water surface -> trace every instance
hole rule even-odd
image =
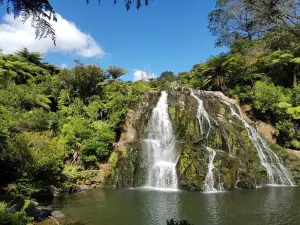
[[[54,203],[54,207],[66,214],[65,222],[73,222],[77,221],[86,222],[87,225],[166,225],[166,220],[171,218],[184,220],[185,219],[196,225],[270,225],[300,225],[300,187],[267,187],[254,190],[240,190],[232,192],[228,192],[211,194],[206,194],[195,192],[163,192],[140,189],[130,190],[92,190],[85,193],[78,193],[58,199]]]

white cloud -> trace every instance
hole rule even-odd
[[[70,52],[74,53],[83,57],[87,57],[102,56],[105,54],[103,50],[92,37],[88,34],[81,32],[78,27],[76,27],[75,23],[68,21],[58,14],[57,15],[57,22],[51,21],[52,26],[55,30],[57,38],[56,45],[55,47],[51,38],[43,38],[40,40],[35,38],[35,29],[31,25],[31,19],[28,19],[24,24],[20,18],[13,19],[13,15],[6,14],[3,18],[3,21],[0,25],[0,49],[2,49],[4,54],[15,52],[13,51],[19,50],[23,47],[27,48],[31,51],[46,53],[50,51],[55,52]]]
[[[63,65],[62,63],[60,67],[63,68],[61,69],[68,68],[68,65],[63,63]]]
[[[134,77],[134,81],[143,80],[143,81],[147,81],[152,78],[156,78],[156,75],[154,73],[150,73],[140,70],[134,70],[134,74],[133,72]]]

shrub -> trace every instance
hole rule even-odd
[[[5,225],[25,225],[27,224],[31,221],[27,216],[24,210],[22,209],[21,211],[13,212],[12,212],[13,210],[9,208],[7,204],[3,202],[0,202],[0,224]]]

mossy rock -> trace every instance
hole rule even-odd
[[[180,157],[179,161],[177,165],[177,171],[179,183],[179,187],[182,189],[189,190],[193,190],[193,191],[202,189],[207,171],[207,166],[205,162],[205,154],[207,153],[205,149],[203,148],[196,147],[192,148],[191,146],[185,146],[183,151]]]

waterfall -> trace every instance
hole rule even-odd
[[[279,158],[270,148],[268,144],[255,129],[246,122],[229,103],[225,102],[230,108],[231,110],[231,114],[235,116],[240,120],[242,121],[248,133],[250,139],[254,146],[257,151],[260,161],[261,165],[266,169],[269,182],[270,185],[294,185],[291,177],[292,177],[290,173],[287,168],[283,165]]]
[[[200,131],[202,136],[205,132],[206,132],[206,139],[210,133],[211,125],[210,119],[208,114],[204,108],[203,102],[199,97],[195,95],[193,90],[191,89],[190,88],[190,93],[193,98],[195,98],[198,104],[197,113],[197,117],[199,121]],[[206,131],[206,127],[208,127],[208,130]]]
[[[147,161],[148,169],[147,173],[148,177],[146,187],[151,188],[163,189],[170,190],[177,190],[178,186],[177,182],[176,164],[178,160],[175,149],[175,137],[173,133],[172,125],[171,121],[169,117],[167,100],[168,96],[167,92],[162,91],[161,96],[156,106],[153,110],[152,115],[149,121],[148,128],[148,137],[144,140],[145,148],[147,152],[148,156],[148,163]]]
[[[204,107],[203,101],[197,96],[196,96],[194,92],[191,88],[190,93],[192,97],[196,100],[198,104],[197,113],[197,118],[199,122],[200,129],[201,135],[205,134],[206,138],[208,138],[211,128],[211,123],[210,118]],[[203,186],[203,191],[206,192],[213,192],[222,191],[222,188],[220,184],[217,186],[219,186],[219,190],[218,190],[214,187],[215,185],[214,175],[213,170],[217,169],[214,166],[213,162],[216,155],[216,151],[210,147],[206,146],[206,150],[208,151],[209,158],[208,167],[208,171],[206,175],[205,182]]]
[[[214,178],[213,169],[215,169],[213,162],[216,155],[216,151],[214,149],[207,147],[206,148],[209,153],[209,157],[208,170],[205,180],[205,182],[203,187],[203,191],[206,192],[215,192],[218,190],[214,188]]]

